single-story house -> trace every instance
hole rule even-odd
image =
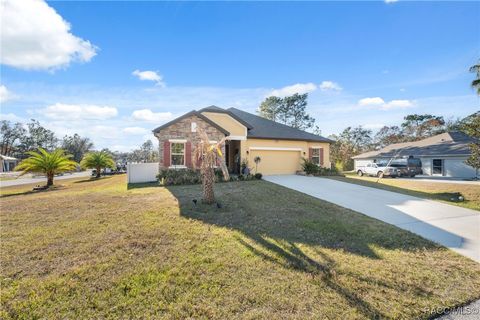
[[[0,155],[0,172],[8,172],[13,171],[15,167],[18,163],[20,161],[16,158],[2,155]]]
[[[255,168],[254,158],[258,156],[261,160],[257,171],[265,175],[282,174],[294,174],[301,169],[302,158],[308,158],[319,165],[330,168],[329,152],[331,140],[317,135],[266,119],[250,113],[234,108],[224,109],[215,106],[211,106],[197,111],[193,110],[153,130],[154,135],[159,139],[159,155],[160,168],[193,168],[193,149],[200,139],[196,132],[199,127],[204,129],[213,143],[227,137],[227,141],[223,148],[226,164],[230,172],[239,174],[242,161],[247,162],[249,168]]]
[[[370,162],[388,162],[391,158],[396,159],[412,157],[421,159],[423,175],[440,176],[460,178],[473,178],[477,176],[476,169],[464,163],[471,154],[469,145],[475,141],[475,139],[461,132],[447,132],[418,141],[393,144],[385,147],[379,150],[367,152],[353,157],[356,171],[359,166],[362,166]]]

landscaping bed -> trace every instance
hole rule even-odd
[[[125,176],[114,176],[98,180],[62,180],[63,188],[39,193],[27,193],[32,186],[23,186],[2,190],[0,259],[1,291],[0,319],[129,318],[164,318],[229,319],[234,318],[331,319],[414,318],[427,319],[443,308],[457,306],[480,297],[480,265],[447,249],[408,232],[349,210],[261,180],[217,184],[215,191],[220,207],[192,202],[201,196],[201,185],[161,187],[157,185],[141,188],[127,189]]]

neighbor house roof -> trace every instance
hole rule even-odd
[[[398,143],[387,146],[379,150],[367,152],[353,157],[353,159],[377,158],[399,156],[444,156],[467,155],[471,153],[469,145],[477,140],[461,132],[452,131],[444,133],[421,140],[413,142]]]
[[[234,108],[230,108],[226,110],[229,111],[239,118],[251,125],[251,129],[248,130],[247,137],[250,138],[269,139],[288,140],[312,141],[319,142],[325,142],[332,143],[333,141],[324,137],[317,135],[311,133],[269,120],[259,116]]]
[[[153,130],[154,134],[158,132],[162,129],[166,128],[175,123],[191,116],[196,116],[213,126],[226,135],[227,135],[231,134],[226,130],[199,112],[195,110],[193,110],[189,112],[161,126],[160,126]]]
[[[3,155],[0,154],[0,159],[10,161],[15,161],[19,159],[16,158]]]

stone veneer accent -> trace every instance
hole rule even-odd
[[[186,118],[174,123],[166,128],[161,129],[160,131],[153,134],[159,139],[159,164],[161,169],[165,168],[164,163],[164,144],[165,140],[174,139],[184,139],[191,142],[192,148],[192,158],[193,156],[196,144],[200,141],[199,135],[195,132],[191,132],[191,122],[196,122],[197,126],[203,128],[206,132],[210,140],[215,141],[219,141],[225,137],[225,134],[219,130],[195,115],[191,115],[193,116]],[[225,146],[222,146],[222,152],[225,156]],[[194,163],[192,159],[192,164]]]

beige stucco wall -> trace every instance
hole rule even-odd
[[[230,115],[223,113],[206,112],[202,112],[202,114],[229,132],[231,136],[246,136],[246,127],[236,120],[231,117]]]
[[[282,148],[301,149],[298,151],[284,151],[280,150],[277,161],[270,161],[267,165],[273,168],[272,171],[279,171],[282,165],[282,161],[281,156],[283,152],[300,152],[300,158],[308,158],[309,148],[313,148],[318,147],[323,148],[324,158],[324,167],[329,168],[331,167],[330,160],[330,146],[328,143],[287,140],[251,139],[241,141],[241,159],[247,159],[250,168],[254,168],[255,164],[253,160],[255,156],[255,152],[251,152],[253,148]],[[267,164],[262,162],[264,168]],[[300,162],[298,165],[298,170],[300,170]],[[248,150],[250,154],[246,154]]]

